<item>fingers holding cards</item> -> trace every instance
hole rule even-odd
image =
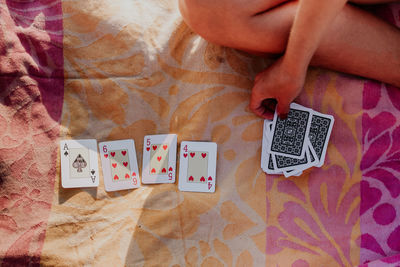
[[[212,142],[191,142],[183,141],[181,144],[180,159],[179,182],[179,191],[204,192],[215,192],[216,174],[217,144]]]
[[[107,191],[115,191],[127,189],[131,189],[140,187],[140,180],[134,141],[132,140],[119,140],[117,141],[101,142],[99,145],[104,179],[105,189]]]
[[[63,140],[60,142],[61,162],[61,175],[62,187],[67,188],[92,187],[97,187],[99,183],[98,170],[97,141],[93,139],[86,139],[84,140]]]
[[[143,153],[142,181],[144,184],[167,183],[175,183],[176,154],[177,142],[177,136],[174,134],[169,134],[165,135],[151,135],[145,136],[144,140]]]

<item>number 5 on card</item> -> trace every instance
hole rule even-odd
[[[180,160],[179,183],[179,191],[204,192],[208,192],[212,193],[215,192],[216,176],[217,144],[212,142],[187,142],[185,141],[181,143]]]
[[[177,144],[177,135],[173,134],[169,134],[165,135],[149,135],[144,137],[143,155],[142,178],[142,183],[145,184],[168,183],[175,183],[176,154]]]

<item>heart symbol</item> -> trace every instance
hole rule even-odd
[[[146,150],[149,151],[150,149],[150,147],[147,147]]]
[[[205,182],[205,178],[203,176],[200,178],[200,182]]]
[[[193,176],[190,176],[189,179],[189,181],[193,181],[194,180]]]
[[[136,174],[135,171],[134,173],[133,171],[132,176],[134,176],[135,178]]]
[[[212,181],[212,177],[210,175],[208,178],[208,181]]]
[[[173,171],[173,168],[171,167],[169,167],[169,171]]]
[[[196,155],[195,154],[194,152],[191,152],[190,155],[192,158]]]
[[[187,157],[187,153],[185,153],[183,155],[185,159]]]
[[[162,173],[166,173],[166,169],[164,167],[162,170]]]
[[[153,150],[156,150],[157,148],[157,146],[155,145],[153,145]]]
[[[123,162],[123,165],[126,167],[128,164],[128,162]]]
[[[108,154],[104,154],[104,157],[107,158],[108,158]]]
[[[163,149],[166,150],[168,146],[167,145],[163,145]]]
[[[122,155],[125,156],[126,155],[126,151],[121,151]]]
[[[125,177],[126,179],[130,178],[129,174],[127,173],[126,172]]]
[[[201,154],[204,159],[207,155],[206,153],[205,153],[203,153]]]
[[[112,167],[115,168],[116,168],[117,164],[118,163],[112,163]]]
[[[111,156],[114,157],[115,156],[115,152],[110,152]]]
[[[118,180],[119,178],[116,174],[114,177],[114,180]]]
[[[159,161],[161,161],[162,157],[160,156],[158,156],[157,159]]]
[[[156,171],[154,167],[151,171],[151,173],[156,173]]]

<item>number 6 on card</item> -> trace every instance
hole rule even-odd
[[[175,183],[176,154],[177,142],[177,135],[173,134],[169,134],[165,135],[149,135],[144,137],[143,155],[142,178],[142,184],[168,183]]]
[[[179,183],[179,191],[204,192],[208,192],[212,193],[215,192],[216,176],[217,144],[212,142],[187,142],[185,141],[181,143],[180,160]]]
[[[136,156],[135,145],[134,141],[130,139],[131,140],[120,140],[116,141],[102,142],[99,144],[105,189],[107,192],[114,191],[137,188],[140,186],[139,175]]]

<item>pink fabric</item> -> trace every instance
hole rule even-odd
[[[306,172],[309,176],[305,175],[298,179],[284,179],[267,175],[267,179],[280,179],[277,183],[277,191],[291,197],[284,204],[284,211],[278,214],[278,222],[283,231],[277,227],[271,226],[267,228],[267,255],[274,255],[287,248],[306,253],[305,255],[320,256],[320,251],[309,248],[319,248],[329,255],[338,266],[348,266],[351,262],[351,237],[353,229],[359,217],[359,207],[350,208],[359,195],[359,182],[344,190],[348,177],[353,173],[357,160],[357,144],[354,139],[362,137],[361,127],[357,127],[357,134],[355,138],[352,131],[343,119],[343,114],[337,115],[330,104],[326,112],[335,116],[335,123],[332,133],[330,142],[346,161],[346,166],[350,171],[345,170],[342,166],[332,164],[328,154],[324,164],[329,168],[314,168]],[[297,102],[316,110],[323,110],[323,100],[329,99],[328,87],[335,81],[336,92],[342,96],[344,113],[353,114],[359,113],[362,107],[362,95],[363,81],[352,77],[339,75],[333,80],[330,74],[321,74],[316,79],[312,96],[303,91]],[[314,263],[306,259],[298,259],[291,266],[310,266]],[[326,187],[326,207],[321,200],[321,191],[322,187]],[[346,86],[351,86],[354,97],[347,97]],[[312,235],[303,228],[298,225],[299,221],[306,225],[308,229],[312,229]],[[275,198],[269,202],[277,204]],[[267,257],[267,267],[271,264]],[[273,191],[273,187],[266,190]],[[306,243],[309,247],[302,245]],[[333,243],[330,238],[334,239]]]
[[[369,261],[378,259],[382,257],[395,255],[400,252],[400,207],[400,98],[399,89],[391,86],[387,86],[376,83],[372,85],[371,83],[366,83],[364,90],[364,96],[363,102],[365,109],[362,120],[363,130],[363,150],[364,152],[360,167],[363,172],[363,180],[361,186],[361,208],[360,212],[361,216],[361,262]],[[369,94],[376,95],[380,97],[368,97]]]
[[[363,173],[363,180],[361,184],[361,206],[360,210],[361,222],[361,240],[360,263],[370,263],[362,266],[400,266],[400,161],[400,89],[392,86],[382,84],[378,82],[369,81],[364,84],[363,95],[363,105],[364,113],[362,119],[363,137],[362,141],[363,147],[363,156],[360,167]],[[381,6],[376,10],[376,14],[400,28],[400,4],[390,4],[392,5]]]
[[[61,1],[10,1],[0,0],[0,158],[0,266],[18,266],[39,265],[40,255],[44,240],[47,221],[51,206],[56,168],[57,148],[57,139],[59,135],[59,123],[62,109],[63,97],[62,13]]]

